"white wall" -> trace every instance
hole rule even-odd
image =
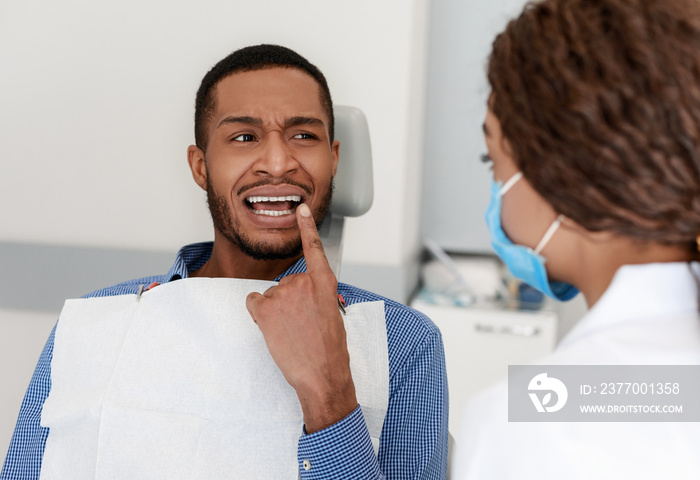
[[[28,2],[10,0],[0,3],[0,143],[2,150],[0,185],[0,241],[160,250],[175,250],[185,243],[213,238],[203,194],[191,179],[186,162],[186,147],[193,142],[192,123],[194,96],[202,76],[216,62],[235,49],[255,43],[279,43],[291,47],[320,67],[327,77],[335,102],[360,107],[369,119],[374,155],[375,204],[367,216],[347,222],[344,261],[355,264],[401,266],[415,258],[418,250],[418,222],[428,0],[259,0],[254,2],[125,0],[110,3],[85,0],[35,0]]]
[[[486,74],[487,59],[496,34],[502,31],[509,20],[519,14],[526,0],[495,0],[482,3],[477,11],[474,1],[454,0],[432,0],[425,137],[425,172],[423,185],[422,234],[437,242],[446,250],[463,253],[492,253],[489,234],[484,221],[484,214],[490,198],[491,172],[480,160],[480,155],[486,152],[482,129],[489,89]]]

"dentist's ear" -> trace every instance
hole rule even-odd
[[[195,145],[190,145],[187,150],[188,161],[194,181],[204,190],[206,191],[207,187],[207,173],[204,153],[200,148]]]

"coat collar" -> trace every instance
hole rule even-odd
[[[624,265],[616,272],[610,285],[603,295],[593,307],[562,340],[558,348],[566,347],[575,343],[580,339],[602,329],[617,325],[641,320],[658,321],[662,322],[670,316],[698,313],[698,302],[700,291],[696,279],[700,278],[700,264],[676,262],[672,263],[656,263],[640,265]]]

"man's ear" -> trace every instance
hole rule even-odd
[[[334,140],[331,146],[332,160],[333,164],[332,165],[332,176],[335,177],[337,169],[339,158],[339,153],[340,141],[338,140]]]
[[[204,153],[200,148],[195,145],[190,145],[187,150],[188,161],[192,174],[194,180],[203,190],[207,191],[207,173]]]

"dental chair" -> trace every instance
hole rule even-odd
[[[340,141],[339,160],[334,183],[335,187],[331,206],[319,229],[319,234],[329,263],[337,278],[339,278],[342,252],[342,239],[345,217],[358,217],[367,212],[373,203],[373,182],[371,148],[367,121],[362,111],[354,107],[337,105],[334,107],[335,127],[335,139]]]

